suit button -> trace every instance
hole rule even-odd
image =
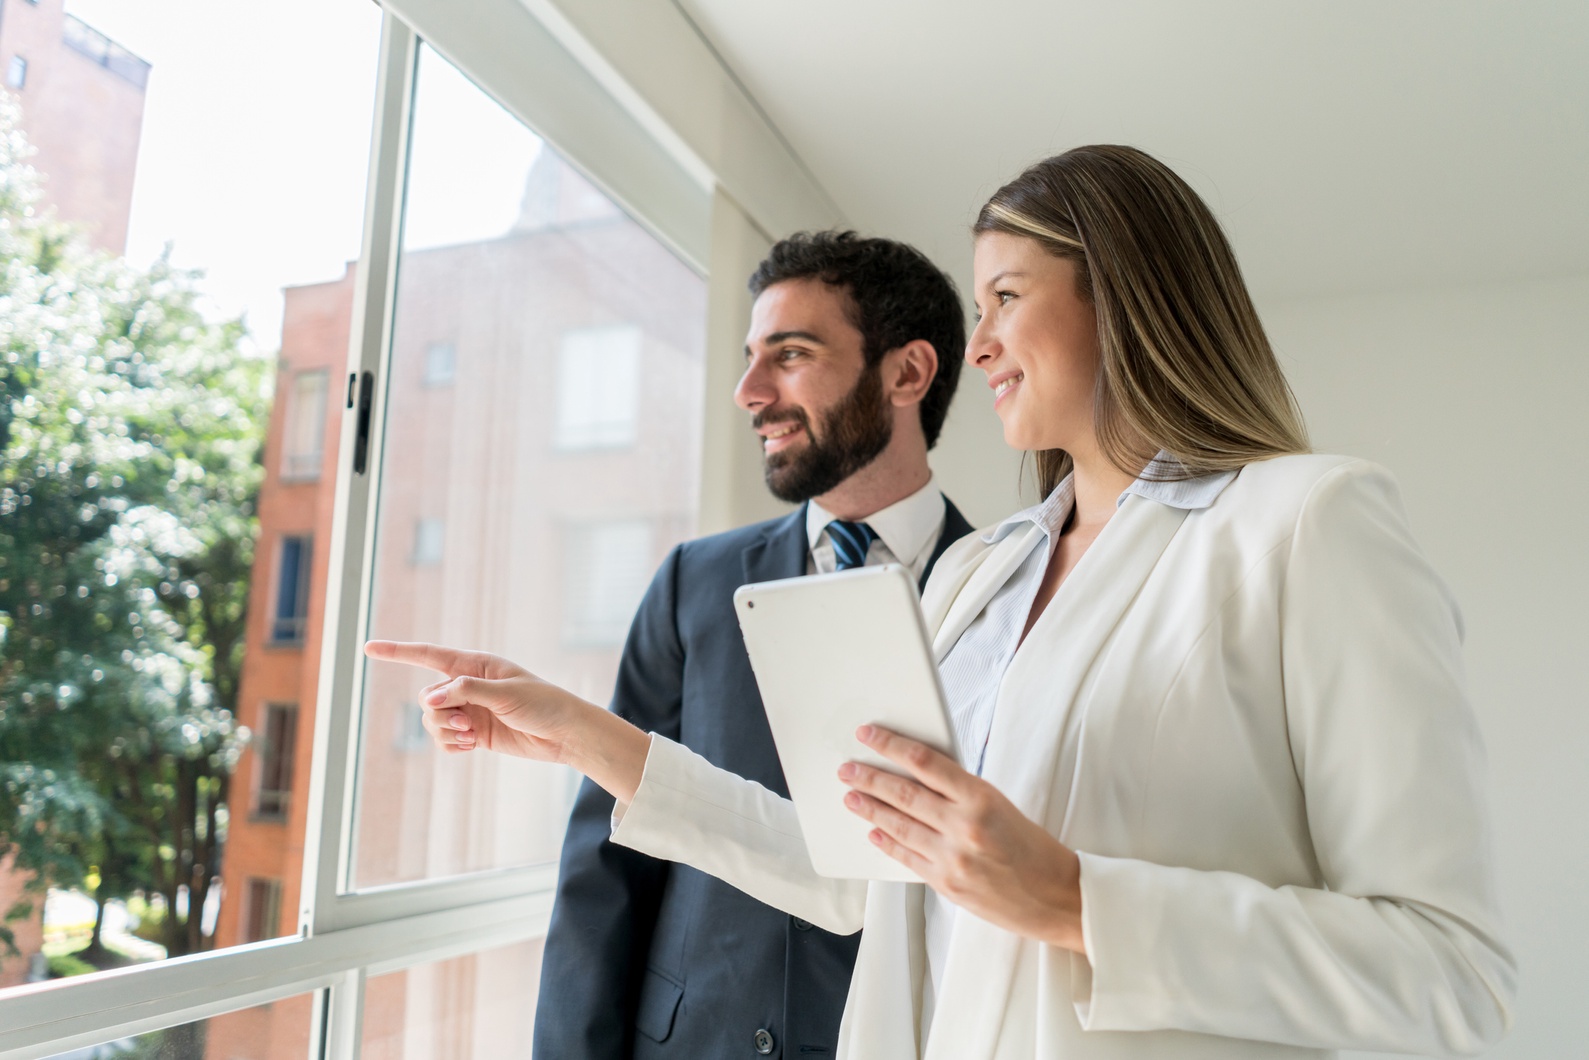
[[[799,931],[808,931],[813,927],[810,922],[800,918],[793,918],[793,927]]]
[[[775,1043],[772,1035],[766,1029],[758,1029],[755,1033],[753,1041],[757,1053],[763,1055],[769,1055],[773,1052]]]

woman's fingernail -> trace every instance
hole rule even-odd
[[[857,730],[856,736],[863,741],[870,741],[873,737],[875,733],[874,727],[870,725],[862,725]]]
[[[452,718],[449,723],[452,728],[463,731],[470,729],[470,723],[466,717],[460,715]]]
[[[850,762],[846,762],[838,769],[838,774],[841,779],[848,780],[853,778],[857,775],[858,771],[854,763]]]
[[[445,701],[446,697],[446,693],[444,689],[439,689],[427,695],[427,702],[433,705],[439,705]]]
[[[862,804],[862,797],[857,793],[852,791],[846,795],[844,801],[846,806],[853,810],[861,808]]]

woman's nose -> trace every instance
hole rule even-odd
[[[979,367],[985,362],[996,356],[998,349],[986,317],[977,320],[966,345],[964,357],[966,363],[974,367]]]

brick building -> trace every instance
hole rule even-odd
[[[117,255],[125,250],[150,64],[64,10],[64,0],[0,0],[0,84],[21,102],[22,127],[36,151],[32,164],[44,176],[44,197],[61,218],[83,226],[92,245]]]

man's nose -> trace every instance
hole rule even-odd
[[[736,405],[749,412],[756,412],[774,403],[776,396],[765,371],[757,360],[752,359],[748,364],[734,391],[734,398]]]

